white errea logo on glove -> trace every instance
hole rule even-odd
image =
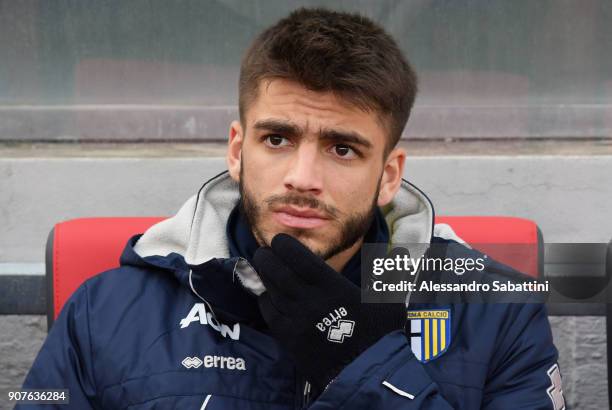
[[[352,336],[355,325],[355,321],[342,319],[347,316],[348,313],[345,307],[339,307],[341,308],[335,309],[326,316],[319,322],[315,325],[317,329],[322,332],[327,332],[327,339],[332,342],[338,343],[342,343],[346,337]]]
[[[341,320],[334,326],[330,327],[327,338],[330,342],[343,343],[345,338],[352,336],[355,324],[355,322],[350,320]]]

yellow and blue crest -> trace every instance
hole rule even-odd
[[[420,362],[425,363],[436,358],[445,353],[451,342],[451,313],[450,309],[440,309],[436,310],[412,310],[407,312],[408,321],[407,328],[407,336],[409,337],[411,349],[416,357]]]

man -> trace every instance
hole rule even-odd
[[[230,125],[227,161],[229,170],[211,179],[171,218],[130,239],[121,258],[121,267],[101,274],[85,282],[66,303],[27,377],[23,388],[69,388],[70,408],[313,409],[557,409],[564,408],[555,350],[544,306],[537,304],[365,304],[360,302],[360,250],[364,243],[459,243],[438,237],[431,202],[416,187],[402,180],[406,153],[396,145],[410,113],[416,93],[416,77],[391,37],[371,21],[361,16],[316,9],[300,9],[262,33],[247,52],[240,73],[240,120]],[[407,312],[410,317],[437,313],[445,343],[424,354],[411,340],[417,330],[411,323],[406,336]]]

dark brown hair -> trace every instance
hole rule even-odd
[[[363,110],[378,113],[390,135],[389,143],[384,152],[388,152],[397,143],[408,119],[417,91],[417,76],[393,39],[378,25],[364,16],[318,8],[302,8],[295,11],[260,34],[247,51],[242,61],[239,84],[239,102],[240,118],[243,124],[247,107],[257,95],[261,80],[279,78],[296,81],[310,90],[335,93]]]

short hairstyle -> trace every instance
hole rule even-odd
[[[400,138],[413,106],[417,90],[417,79],[414,71],[391,36],[371,20],[361,15],[327,10],[323,8],[299,8],[264,31],[255,40],[242,59],[239,84],[239,113],[243,126],[247,107],[257,96],[258,88],[262,81],[278,78],[296,81],[309,90],[334,93],[365,111],[378,113],[389,135],[385,153],[395,146]]]

